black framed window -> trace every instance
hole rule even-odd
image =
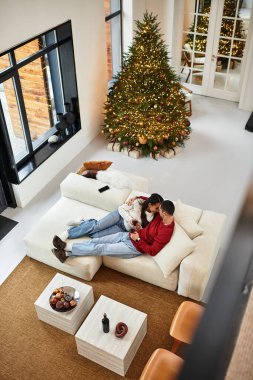
[[[121,69],[122,59],[122,0],[104,0],[105,11],[106,17],[105,16],[106,26],[106,35],[107,57],[107,61],[108,81],[111,81],[114,75]]]
[[[78,107],[78,100],[73,47],[71,22],[69,21],[46,32],[20,44],[0,54],[0,126],[3,139],[2,143],[5,153],[6,171],[9,181],[13,183],[19,183],[73,135],[81,128]],[[60,142],[50,149],[47,139],[54,134],[58,135]]]

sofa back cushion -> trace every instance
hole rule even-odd
[[[160,268],[165,278],[169,277],[170,273],[174,271],[180,264],[183,259],[193,251],[196,245],[188,236],[180,226],[176,222],[174,230],[172,237],[170,241],[157,255],[152,257],[157,264]]]
[[[202,210],[191,206],[186,205],[181,202],[181,200],[177,200],[177,201],[175,205],[175,211],[174,216],[175,220],[184,230],[191,239],[193,239],[200,235],[204,232],[204,230],[198,223],[202,214]]]
[[[75,173],[70,173],[63,181],[60,186],[62,195],[71,199],[79,201],[86,204],[100,208],[107,211],[112,211],[118,208],[119,205],[123,204],[130,193],[131,189],[123,188],[125,189],[117,189],[112,187],[108,190],[101,193],[97,190],[107,185],[105,183],[100,181],[84,177],[79,175]]]

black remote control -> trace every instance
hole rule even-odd
[[[110,189],[111,188],[107,185],[97,190],[100,192],[101,193],[105,191]]]

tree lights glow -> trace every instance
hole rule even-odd
[[[114,78],[114,83],[109,92],[105,107],[105,117],[102,132],[109,141],[120,143],[120,149],[125,148],[129,150],[138,149],[145,155],[151,154],[154,158],[162,150],[167,150],[176,146],[184,144],[184,140],[188,138],[191,130],[189,121],[186,116],[185,99],[182,93],[178,77],[168,63],[168,55],[165,44],[161,37],[157,17],[145,12],[143,21],[136,21],[137,28],[133,42],[129,49],[128,53],[124,55],[122,70]]]

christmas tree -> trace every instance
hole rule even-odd
[[[130,151],[138,148],[143,155],[151,154],[153,158],[162,150],[168,150],[179,145],[183,145],[184,140],[189,137],[190,129],[190,123],[186,116],[184,95],[182,94],[178,77],[168,63],[168,55],[165,44],[161,37],[157,17],[146,12],[142,22],[136,21],[137,28],[132,45],[124,56],[122,70],[114,78],[114,83],[110,90],[105,106],[105,118],[102,132],[110,142],[120,142],[120,148],[126,148]]]
[[[205,5],[201,12],[204,16],[198,16],[198,22],[195,30],[195,18],[189,30],[191,32],[206,34],[206,36],[200,35],[197,34],[195,38],[195,45],[194,50],[197,52],[205,52],[206,48],[208,29],[210,9],[210,1],[205,1]],[[236,9],[237,5],[237,1],[233,0],[224,0],[224,6],[223,15],[220,33],[220,36],[229,37],[233,36],[234,23],[234,19],[230,19],[225,17],[235,17]],[[219,42],[218,53],[220,55],[230,56],[230,52],[231,40],[226,38],[222,39],[222,37]],[[232,57],[242,57],[245,44],[245,41],[234,40],[232,48]],[[243,23],[241,19],[236,21],[235,29],[234,38],[244,38]],[[188,34],[186,42],[193,48],[193,34]],[[239,18],[239,15],[236,17]]]

